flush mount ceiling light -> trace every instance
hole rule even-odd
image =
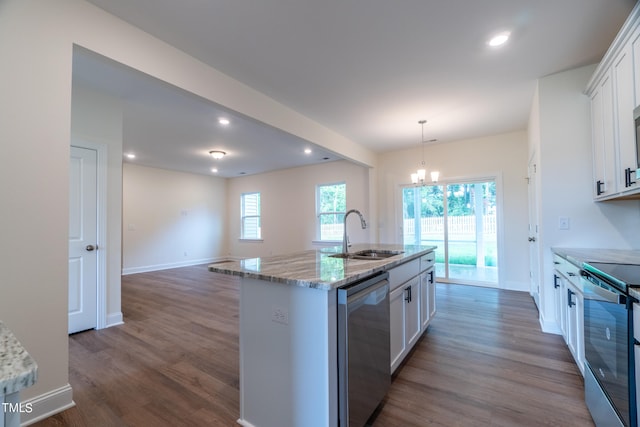
[[[426,120],[421,120],[418,122],[421,126],[422,130],[421,147],[422,145],[422,160],[419,168],[416,172],[411,174],[411,180],[413,184],[420,185],[424,185],[425,183],[426,173],[424,155],[424,143],[435,141],[436,140],[424,141],[424,125],[426,122]],[[439,171],[432,171],[430,174],[432,182],[437,182],[439,177]]]
[[[506,31],[497,34],[490,38],[488,42],[487,43],[488,46],[493,47],[498,47],[503,45],[508,41],[510,36],[510,32]]]
[[[128,153],[124,155],[129,159],[134,159],[136,157],[135,154],[131,153]]]
[[[209,153],[214,159],[218,160],[223,158],[226,154],[226,152],[217,150],[211,150],[213,151],[209,151]]]
[[[312,153],[312,150],[310,148],[306,148],[304,151],[304,153],[308,155]]]
[[[222,117],[218,119],[219,124],[224,125],[228,125],[230,123],[229,119]]]

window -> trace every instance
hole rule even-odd
[[[241,239],[261,239],[260,207],[260,192],[254,192],[252,193],[243,193],[241,196]]]
[[[317,228],[317,234],[320,241],[341,241],[343,237],[343,222],[346,211],[346,183],[335,183],[329,184],[317,185],[316,190]]]

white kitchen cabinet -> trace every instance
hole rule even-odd
[[[615,112],[616,119],[615,123],[617,154],[616,165],[617,191],[624,195],[640,190],[640,186],[635,181],[635,173],[637,165],[635,138],[635,127],[633,113],[636,103],[634,93],[634,69],[633,46],[630,42],[619,55],[613,65]]]
[[[554,286],[556,301],[556,314],[559,327],[566,343],[572,355],[582,374],[584,375],[584,364],[585,360],[584,351],[584,299],[582,289],[580,282],[582,279],[579,273],[579,268],[570,262],[557,255],[554,255]]]
[[[420,283],[419,276],[416,276],[399,286],[390,293],[390,336],[391,358],[391,372],[395,371],[420,336],[421,332],[420,311]]]
[[[595,199],[603,199],[616,193],[615,164],[614,134],[613,119],[613,89],[611,76],[608,72],[598,84],[591,96],[592,136],[594,167],[594,185],[593,190]]]
[[[420,310],[421,330],[425,331],[434,316],[436,311],[435,298],[435,267],[432,267],[427,270],[422,272],[420,276]]]
[[[390,337],[391,369],[392,373],[399,366],[423,333],[427,328],[436,311],[435,300],[435,255],[433,251],[421,257],[389,270],[390,294]]]
[[[567,344],[582,374],[584,375],[584,322],[583,318],[584,314],[584,304],[583,294],[569,281],[567,285],[567,325],[566,338]]]
[[[640,198],[640,183],[635,183],[635,174],[637,163],[633,111],[640,100],[640,7],[636,6],[597,68],[586,89],[591,101],[594,187],[594,200],[605,200],[621,198]]]

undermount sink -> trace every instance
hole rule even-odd
[[[404,253],[403,251],[390,250],[374,249],[368,249],[350,253],[340,253],[329,256],[337,258],[343,258],[365,260],[378,260],[387,258]]]

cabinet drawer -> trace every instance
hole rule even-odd
[[[560,257],[554,256],[554,265],[556,270],[574,285],[577,289],[582,289],[580,282],[580,268]]]
[[[417,276],[420,271],[420,259],[418,258],[411,261],[407,262],[389,270],[389,274],[390,290],[394,289],[401,285],[413,277]]]
[[[434,265],[435,261],[435,252],[431,252],[422,256],[420,259],[420,270],[421,272],[426,270],[430,268]]]

